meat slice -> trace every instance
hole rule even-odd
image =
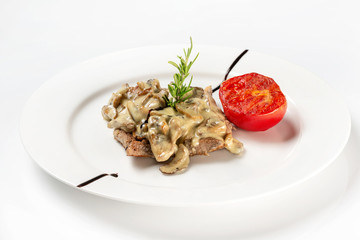
[[[151,150],[150,142],[146,139],[139,140],[134,137],[132,133],[127,133],[120,129],[114,129],[114,138],[123,145],[128,156],[144,157],[148,157],[155,158]],[[225,146],[223,141],[213,138],[205,138],[199,140],[199,145],[195,147],[191,147],[191,140],[186,140],[183,144],[190,150],[190,156],[199,155],[208,155],[208,153],[224,148]]]
[[[115,129],[113,133],[114,134],[114,138],[119,142],[120,142],[125,149],[127,155],[129,156],[146,157],[150,157],[154,158],[149,141],[146,139],[138,140],[134,137],[132,133],[128,133],[120,129]]]
[[[190,156],[199,155],[208,155],[208,153],[221,149],[223,149],[225,146],[223,141],[213,138],[211,138],[207,137],[209,138],[204,138],[199,140],[199,145],[195,147],[192,147],[191,144],[191,140],[185,140],[184,145],[188,148],[190,152]]]

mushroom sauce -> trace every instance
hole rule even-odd
[[[136,87],[131,87],[127,84],[123,85],[120,90],[112,94],[108,104],[102,108],[102,114],[104,119],[108,121],[108,128],[118,128],[129,133],[133,133],[137,139],[147,139],[150,143],[151,149],[155,158],[159,162],[164,162],[175,156],[170,162],[159,168],[163,173],[173,173],[185,169],[189,163],[189,156],[194,154],[197,147],[201,139],[210,138],[216,139],[222,142],[227,150],[235,154],[239,154],[243,151],[243,147],[242,143],[232,137],[232,126],[226,119],[223,113],[217,106],[215,101],[212,97],[212,90],[210,86],[204,89],[195,87],[188,93],[192,96],[182,103],[177,103],[175,109],[171,107],[167,107],[163,97],[169,94],[167,89],[161,89],[158,79],[152,79],[145,82],[138,82]]]

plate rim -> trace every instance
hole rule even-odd
[[[164,202],[158,202],[138,201],[130,200],[125,198],[121,199],[117,197],[113,197],[95,192],[85,188],[78,188],[72,183],[64,179],[60,178],[55,174],[42,165],[40,163],[29,150],[24,135],[24,122],[26,109],[27,109],[31,99],[39,92],[41,92],[44,85],[49,84],[54,81],[57,81],[58,77],[84,64],[95,61],[93,60],[105,59],[109,56],[123,54],[127,52],[137,51],[141,51],[145,49],[151,49],[161,47],[171,47],[179,49],[183,45],[172,44],[148,46],[137,48],[126,49],[105,54],[88,59],[63,70],[46,81],[30,96],[24,105],[20,120],[20,131],[21,141],[26,151],[29,155],[37,164],[40,168],[53,177],[58,180],[79,190],[103,197],[130,203],[146,205],[165,206],[188,206],[209,205],[222,204],[234,202],[248,201],[249,200],[255,199],[280,192],[300,184],[308,180],[317,175],[329,166],[341,153],[345,147],[349,139],[351,131],[351,115],[348,106],[341,95],[325,81],[312,72],[298,65],[277,57],[275,56],[264,54],[255,50],[250,50],[272,58],[276,58],[289,64],[299,67],[304,71],[310,73],[323,83],[328,86],[331,91],[337,95],[342,103],[348,119],[348,125],[344,140],[338,150],[337,153],[320,168],[312,172],[303,178],[279,188],[262,193],[238,199],[232,199],[227,201],[213,202],[193,202],[195,203],[187,202],[182,204],[176,203],[170,203],[164,204]],[[199,45],[199,47],[219,48],[226,48],[230,50],[239,50],[241,49],[226,46],[204,45]]]

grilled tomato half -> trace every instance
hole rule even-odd
[[[264,131],[278,124],[284,117],[287,107],[287,102],[285,97],[277,83],[272,78],[256,73],[250,73],[234,77],[224,81],[221,85],[219,93],[220,98],[226,117],[239,128],[250,131]]]

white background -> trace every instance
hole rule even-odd
[[[216,239],[232,238],[239,239],[360,239],[360,179],[358,175],[360,111],[358,100],[360,84],[360,14],[358,1],[330,1],[320,0],[288,1],[277,0],[273,1],[186,1],[81,1],[1,0],[0,5],[0,153],[0,239],[173,239],[177,238]],[[32,93],[51,77],[66,68],[92,57],[128,48],[174,43],[187,44],[189,36],[193,37],[195,44],[210,44],[252,49],[279,57],[304,67],[319,76],[340,93],[347,102],[352,118],[352,130],[348,145],[337,161],[316,178],[292,191],[298,191],[309,203],[310,210],[291,218],[291,222],[265,229],[240,230],[236,225],[236,216],[221,215],[222,209],[208,209],[213,219],[195,222],[204,212],[194,209],[169,209],[139,206],[112,201],[78,191],[59,182],[46,174],[28,157],[21,144],[18,127],[23,106]],[[264,218],[277,216],[282,219],[290,211],[273,214],[264,214]],[[320,201],[313,186],[325,191]],[[286,204],[286,194],[275,196],[282,201]],[[194,227],[191,231],[183,228],[185,223]],[[215,224],[219,227],[215,230],[205,228]],[[333,137],[329,128],[329,137]]]

